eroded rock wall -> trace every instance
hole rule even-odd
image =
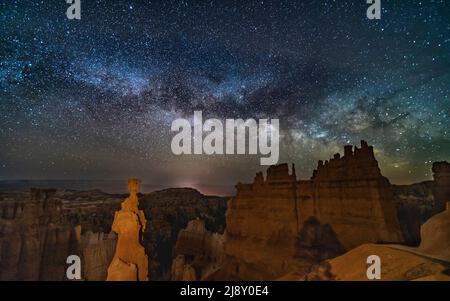
[[[439,213],[432,217],[422,225],[421,230],[421,243],[418,249],[420,251],[444,260],[450,263],[450,202],[447,202],[445,211]]]
[[[273,279],[292,270],[303,270],[318,260],[341,253],[364,243],[393,242],[404,242],[399,224],[391,184],[381,174],[371,146],[362,140],[361,147],[346,146],[343,158],[337,153],[330,161],[320,162],[310,181],[297,180],[294,165],[290,174],[287,164],[269,167],[266,180],[261,172],[257,174],[252,184],[237,184],[237,196],[229,200],[226,223],[226,239],[225,250],[226,258],[223,268],[215,275],[215,279]],[[309,259],[299,256],[299,241],[302,230],[312,217],[317,224],[316,231],[328,230],[323,233],[325,241],[334,242],[332,250],[313,244],[308,251]]]
[[[94,233],[90,230],[85,233],[80,235],[80,257],[82,260],[82,278],[89,281],[101,281],[106,280],[107,274],[107,269],[111,262],[114,255],[117,237],[113,232],[109,233]],[[81,232],[81,226],[78,231]]]
[[[55,190],[32,189],[30,195],[21,201],[0,201],[0,280],[64,280],[67,255],[77,250],[76,240],[73,227],[64,224],[61,220],[62,205],[60,200],[53,198]]]
[[[205,278],[222,264],[224,255],[224,236],[217,233],[212,233],[206,229],[204,221],[197,219],[189,222],[186,228],[179,232],[176,244],[174,248],[174,259],[172,263],[171,280],[200,280]]]
[[[444,211],[445,211],[447,201],[450,202],[450,163],[445,161],[440,162],[434,162],[432,168],[434,180],[434,192],[433,190],[434,198],[434,213],[438,213]]]
[[[267,177],[265,180],[262,173],[257,174],[253,184],[237,184],[237,196],[229,200],[226,221],[226,238],[225,251],[227,258],[227,263],[224,277],[229,277],[233,279],[244,279],[253,278],[257,280],[270,279],[281,273],[290,267],[296,266],[297,262],[294,257],[296,250],[296,239],[300,229],[300,222],[298,212],[299,203],[296,199],[296,180],[294,174],[290,175],[286,164],[270,167],[267,171]]]
[[[397,212],[392,187],[388,179],[382,176],[373,152],[373,148],[362,140],[360,148],[356,147],[346,146],[344,156],[337,154],[329,161],[319,162],[318,167],[314,172],[310,182],[298,185],[298,194],[302,200],[300,207],[301,220],[305,220],[310,216],[314,216],[322,223],[331,225],[341,243],[347,250],[364,243],[375,242],[403,242],[403,239],[397,216]]]

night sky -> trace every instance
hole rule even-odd
[[[174,134],[169,129],[174,118],[191,118],[195,110],[202,110],[205,118],[280,118],[280,162],[295,163],[298,177],[309,178],[319,159],[327,159],[337,152],[343,153],[343,144],[358,144],[362,138],[373,145],[383,174],[394,183],[409,183],[430,179],[432,161],[450,159],[450,1],[413,1],[383,0],[381,21],[366,18],[366,0],[340,1],[149,1],[81,0],[81,20],[68,20],[65,14],[68,6],[64,0],[53,1],[13,0],[0,3],[0,179],[125,179],[131,176],[140,177],[144,183],[179,186],[218,185],[232,186],[238,181],[250,181],[255,172],[266,168],[259,165],[259,155],[219,156],[196,155],[174,156],[169,145]]]

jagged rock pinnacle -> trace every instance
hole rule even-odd
[[[144,248],[141,244],[141,235],[146,226],[146,220],[143,211],[138,209],[138,199],[137,194],[139,190],[140,181],[137,179],[130,179],[128,182],[128,188],[130,195],[122,204],[121,210],[116,212],[112,228],[112,230],[118,234],[118,239],[115,254],[111,263],[108,269],[107,281],[111,281],[144,281],[148,280],[148,259]]]

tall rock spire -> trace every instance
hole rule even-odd
[[[434,187],[433,191],[434,197],[434,214],[445,211],[447,201],[450,202],[450,163],[444,161],[441,162],[434,162],[432,167],[434,182]]]
[[[148,280],[148,259],[144,248],[141,244],[141,238],[146,226],[146,220],[143,211],[138,208],[138,199],[137,194],[139,190],[140,181],[137,179],[130,179],[128,182],[128,189],[131,195],[121,204],[121,210],[116,212],[112,226],[112,230],[118,234],[118,238],[114,257],[108,269],[107,281],[144,281]]]

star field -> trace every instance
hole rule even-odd
[[[170,151],[171,122],[178,117],[191,118],[194,110],[202,110],[205,117],[228,118],[279,118],[281,127],[280,162],[296,163],[297,175],[308,179],[318,159],[325,159],[342,150],[344,144],[358,144],[362,138],[373,145],[383,174],[394,183],[406,183],[431,179],[431,162],[450,159],[450,4],[446,1],[382,1],[382,20],[367,20],[365,1],[107,1],[81,0],[81,20],[67,20],[65,13],[68,6],[64,1],[4,1],[0,5],[0,179],[122,179],[135,175],[148,183],[175,185],[233,185],[238,181],[248,181],[261,168],[258,156],[175,156]]]

